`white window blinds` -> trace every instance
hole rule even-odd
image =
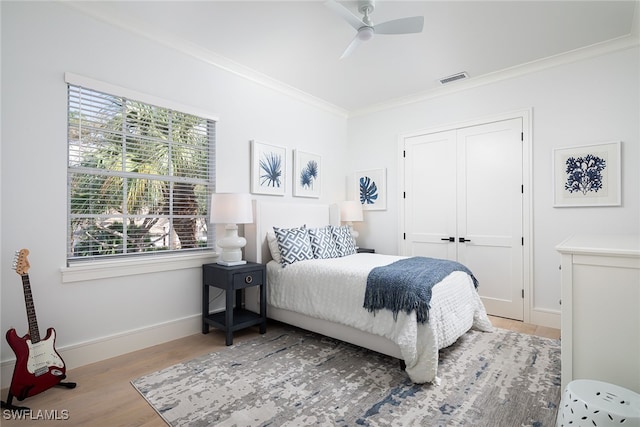
[[[128,256],[214,248],[213,227],[207,227],[208,202],[214,189],[215,163],[215,121],[213,120],[70,84],[68,88],[68,202],[69,222],[67,258],[69,262],[113,256]]]

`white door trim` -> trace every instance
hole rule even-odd
[[[399,230],[397,244],[400,254],[404,256],[404,238],[403,234],[405,229],[404,192],[405,185],[404,178],[405,169],[404,156],[404,140],[410,137],[446,131],[517,118],[522,118],[523,134],[523,155],[522,160],[523,204],[522,208],[523,218],[524,249],[523,260],[524,315],[524,322],[530,323],[533,309],[534,294],[532,286],[533,282],[533,234],[532,211],[532,125],[532,109],[525,109],[516,111],[493,115],[455,123],[403,133],[398,135],[397,149],[398,181],[400,189],[397,193],[398,217]]]

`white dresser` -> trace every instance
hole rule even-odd
[[[561,318],[562,388],[575,379],[592,379],[615,384],[640,393],[640,237],[636,235],[631,236],[615,235],[574,235],[561,243],[555,248],[561,253],[562,311]]]

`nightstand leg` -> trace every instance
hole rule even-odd
[[[203,285],[202,302],[202,333],[205,334],[209,333],[209,326],[205,319],[207,315],[208,317],[209,311],[209,285]]]
[[[232,345],[233,341],[233,330],[232,332],[233,318],[234,304],[233,299],[234,293],[229,290],[225,290],[226,297],[226,301],[225,324],[226,328],[225,335],[226,339],[225,342],[227,346]]]
[[[260,290],[259,292],[260,294],[260,315],[262,316],[263,320],[261,324],[260,325],[260,334],[262,334],[266,333],[266,292],[264,282],[265,284],[264,275],[263,277],[263,284],[259,286]]]

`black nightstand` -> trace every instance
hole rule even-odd
[[[363,248],[360,247],[356,249],[357,251],[357,253],[375,253],[375,249]]]
[[[226,346],[233,345],[233,332],[251,326],[260,325],[260,333],[264,334],[266,330],[266,270],[264,265],[248,262],[246,264],[235,266],[226,266],[214,263],[203,265],[202,322],[202,334],[208,334],[210,325],[226,332]],[[242,303],[243,289],[254,286],[260,286],[260,314],[244,309]],[[210,286],[225,290],[226,303],[224,312],[209,314],[209,290]],[[234,308],[234,289],[236,303]]]

